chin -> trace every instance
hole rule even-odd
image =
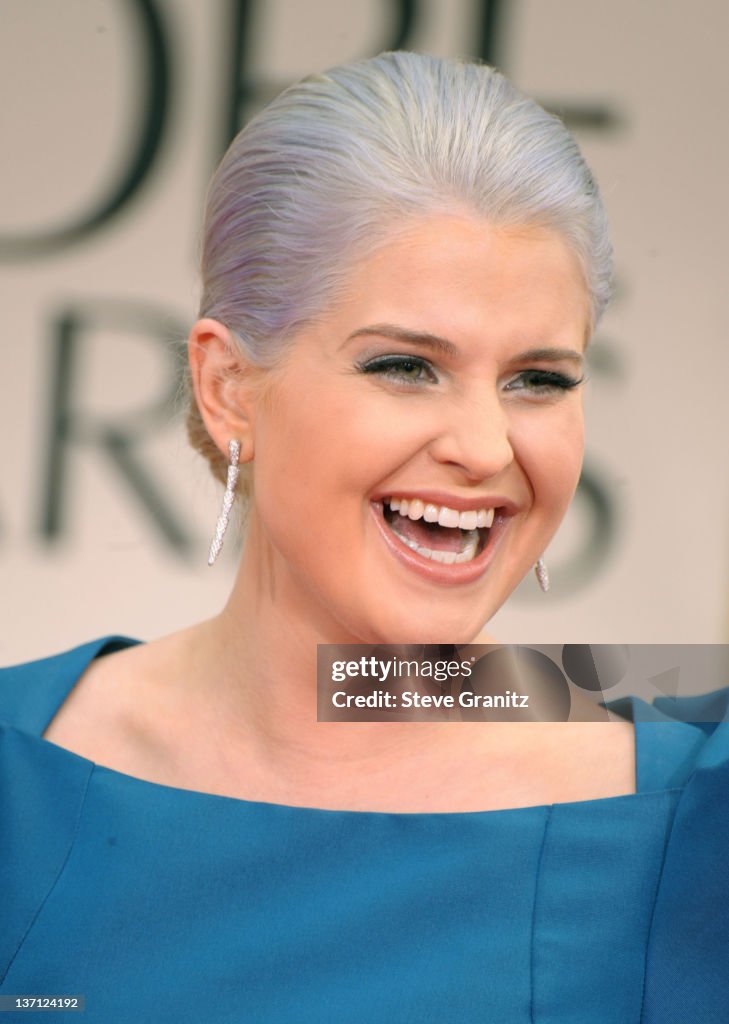
[[[355,642],[366,644],[386,644],[390,645],[405,644],[467,644],[473,642],[482,630],[489,616],[485,615],[465,624],[463,616],[448,616],[441,614],[415,618],[411,615],[393,614],[386,623],[381,621],[356,631],[359,638]]]

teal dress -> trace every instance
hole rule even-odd
[[[429,1024],[528,1024],[728,1024],[729,1015],[729,688],[697,698],[623,701],[618,712],[636,723],[637,794],[577,802],[484,812],[410,813],[335,811],[233,799],[155,784],[100,766],[42,739],[43,732],[90,660],[135,642],[107,637],[52,658],[0,671],[0,995],[84,995],[87,1024]],[[0,1023],[38,1019],[32,1011],[0,1013]]]

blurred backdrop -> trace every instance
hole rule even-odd
[[[205,563],[221,493],[200,459],[189,451],[175,403],[182,346],[196,311],[198,234],[205,184],[233,133],[269,98],[296,77],[332,64],[394,48],[482,58],[502,68],[516,84],[565,118],[578,137],[605,195],[617,257],[618,294],[592,345],[587,392],[588,444],[585,471],[573,509],[546,555],[554,589],[544,597],[531,576],[492,623],[493,635],[507,642],[693,643],[729,641],[728,333],[725,274],[729,210],[725,190],[729,150],[726,126],[728,5],[721,0],[215,0],[2,0],[0,6],[1,155],[0,226],[3,338],[0,450],[0,663],[57,651],[104,633],[119,632],[149,639],[215,613],[226,599],[236,561],[230,544],[213,570]]]

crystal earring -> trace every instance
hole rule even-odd
[[[222,546],[223,540],[229,521],[229,517],[235,498],[235,490],[239,472],[239,461],[241,445],[238,440],[229,440],[229,462],[227,472],[226,488],[223,497],[221,512],[216,525],[214,536],[209,549],[208,565],[212,566],[217,558]]]
[[[550,587],[548,571],[545,563],[543,559],[539,558],[535,564],[534,569],[541,590],[545,593],[549,591]]]

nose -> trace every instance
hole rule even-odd
[[[443,418],[437,435],[429,446],[430,454],[437,462],[454,467],[471,482],[476,482],[496,476],[514,461],[514,452],[510,435],[510,422],[497,394],[481,394],[477,396],[461,397],[460,401],[454,400],[447,413],[443,410]]]

